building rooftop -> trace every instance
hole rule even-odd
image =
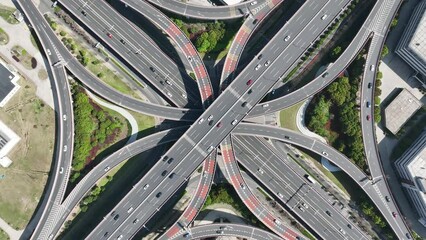
[[[395,52],[406,62],[415,70],[419,73],[424,77],[426,76],[426,11],[426,0],[422,0],[417,6],[413,12],[409,21],[401,37]],[[424,85],[426,85],[426,82],[423,82],[423,78],[417,78]]]
[[[12,82],[12,80],[15,76],[2,64],[0,64],[0,102],[7,97],[8,94],[12,91],[15,86]]]
[[[403,89],[389,105],[385,109],[385,124],[387,129],[396,135],[403,125],[413,116],[415,112],[422,107],[422,103],[412,94],[407,90]]]

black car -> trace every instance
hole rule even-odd
[[[369,90],[372,86],[372,83],[370,83],[372,82],[368,83],[368,88]]]
[[[328,76],[329,74],[330,73],[326,72],[321,76],[324,78]]]
[[[258,19],[255,19],[253,22],[253,24],[257,24],[258,23]]]
[[[82,16],[87,16],[87,14],[85,10],[83,10],[80,12],[84,15]]]
[[[161,197],[162,193],[163,192],[160,192],[156,194],[157,199],[158,198]]]
[[[117,220],[119,218],[119,214],[117,214],[114,216],[114,220]]]
[[[246,107],[247,103],[248,102],[243,102],[241,106],[244,107]]]
[[[170,158],[168,156],[164,156],[162,160],[165,161],[166,161]]]
[[[155,72],[155,69],[152,67],[148,68],[153,72]]]
[[[172,163],[174,159],[172,158],[171,158],[166,162],[169,164],[171,164]]]
[[[327,215],[332,216],[330,212],[328,210],[326,211],[325,211]]]
[[[170,180],[171,179],[174,177],[175,173],[171,173],[169,176]]]
[[[164,176],[166,175],[168,171],[166,170],[164,170],[161,175]]]
[[[390,202],[390,198],[387,196],[385,196],[385,200],[388,202]]]

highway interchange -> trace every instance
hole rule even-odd
[[[348,159],[329,146],[287,130],[258,125],[239,123],[247,116],[257,116],[286,108],[318,92],[335,79],[350,63],[372,35],[363,84],[362,101],[372,101],[372,92],[365,91],[367,83],[374,82],[375,73],[368,66],[377,64],[388,27],[401,2],[397,0],[377,1],[363,26],[350,44],[336,62],[329,66],[327,77],[319,76],[304,87],[267,103],[259,103],[272,87],[296,65],[300,57],[351,1],[327,0],[307,0],[293,16],[259,53],[213,101],[211,82],[199,55],[194,51],[194,47],[167,17],[157,10],[146,11],[150,4],[136,0],[121,0],[152,21],[169,35],[185,55],[181,60],[190,66],[197,76],[195,81],[156,45],[150,37],[127,20],[102,0],[84,1],[58,1],[97,38],[145,80],[142,84],[151,84],[172,107],[149,103],[126,96],[103,84],[74,58],[62,44],[31,0],[17,0],[19,5],[39,38],[44,50],[49,49],[53,52],[47,56],[55,85],[54,94],[57,113],[57,132],[56,157],[43,202],[34,219],[39,220],[37,225],[31,224],[32,239],[52,239],[58,232],[69,213],[100,178],[106,174],[105,167],[112,168],[134,155],[165,143],[177,141],[85,239],[130,239],[142,228],[205,160],[205,168],[210,177],[200,181],[197,197],[185,223],[186,227],[192,222],[208,192],[200,190],[210,187],[214,171],[215,148],[220,145],[223,153],[235,151],[236,159],[247,168],[256,172],[262,162],[245,157],[251,154],[272,152],[271,165],[263,171],[265,175],[255,176],[267,188],[276,193],[278,199],[290,197],[299,186],[298,201],[284,202],[324,239],[359,239],[368,238],[354,225],[349,228],[350,222],[330,207],[334,219],[329,219],[321,209],[326,208],[327,203],[318,187],[306,182],[296,168],[290,167],[282,155],[268,145],[262,137],[273,138],[299,146],[324,155],[353,178],[370,197],[385,217],[399,239],[407,239],[408,229],[402,217],[394,218],[392,212],[400,213],[394,202],[386,202],[383,196],[392,196],[383,175],[376,147],[373,123],[366,120],[365,114],[371,114],[372,109],[360,112],[366,153],[373,179],[371,180]],[[136,141],[106,158],[83,179],[64,200],[64,194],[71,169],[73,141],[73,123],[72,104],[65,68],[92,91],[110,101],[132,110],[159,117],[187,122],[195,121],[191,126],[163,131]],[[150,1],[155,5],[190,17],[206,19],[227,19],[245,16],[252,10],[261,21],[270,10],[279,5],[280,1],[249,1],[234,7],[200,7],[175,1]],[[193,236],[235,235],[244,236],[248,232],[261,231],[254,228],[246,229],[243,225],[217,232],[217,225],[202,228],[194,227]],[[287,226],[277,226],[276,218],[271,222],[267,216],[262,220],[273,232],[286,239],[296,239],[298,233]],[[250,198],[251,193],[241,185],[244,180],[240,177],[230,181],[243,200]],[[293,185],[285,189],[264,179],[278,177]],[[295,175],[279,175],[276,168],[289,167]],[[308,211],[300,212],[300,200],[311,206]],[[241,43],[233,56],[238,59],[245,45]],[[258,206],[247,203],[247,207],[257,216]],[[229,63],[228,74],[237,67],[238,62]],[[228,167],[236,167],[233,172],[239,172],[236,161]],[[288,180],[289,176],[299,181],[293,182]],[[249,29],[248,39],[255,29]],[[163,161],[166,156],[174,161]],[[335,216],[342,219],[335,223]],[[320,200],[313,203],[312,197]],[[183,236],[187,231],[178,231]]]

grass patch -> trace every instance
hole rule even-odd
[[[35,58],[28,54],[26,50],[20,46],[19,45],[15,45],[10,51],[14,60],[22,64],[26,69],[31,70],[36,68],[37,66],[37,61]]]
[[[155,125],[155,121],[154,117],[146,115],[128,110],[126,110],[130,112],[135,119],[138,125],[138,130],[139,132],[138,137],[141,137],[146,136],[154,132],[155,131],[154,127]],[[144,131],[143,132],[143,133],[140,132]]]
[[[290,107],[285,109],[280,112],[280,125],[283,129],[284,128],[290,129],[295,131],[300,132],[297,127],[296,120],[297,122],[297,113],[300,107],[303,105],[304,101],[301,102],[296,104]]]
[[[14,8],[8,7],[0,4],[0,17],[1,17],[10,24],[17,24],[19,23],[18,19],[17,21],[13,15],[13,14],[16,9]]]
[[[48,78],[48,74],[46,70],[44,69],[40,69],[38,72],[38,77],[42,80],[46,80]]]
[[[32,82],[21,79],[18,82],[22,87],[8,103],[4,108],[0,108],[0,117],[1,121],[15,132],[22,139],[7,156],[14,162],[9,168],[2,168],[0,173],[6,175],[0,182],[0,217],[15,229],[22,229],[26,226],[32,215],[41,197],[50,169],[53,154],[55,130],[55,118],[54,111],[37,98],[36,93],[36,87]]]
[[[312,240],[316,240],[316,238],[309,233],[306,229],[301,229],[300,231],[303,235]]]
[[[9,37],[7,33],[1,28],[0,29],[0,45],[6,45],[9,41]]]
[[[1,229],[0,230],[0,240],[9,240],[10,239],[7,233]]]

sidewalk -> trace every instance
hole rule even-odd
[[[0,228],[6,232],[11,240],[18,240],[20,237],[23,231],[24,230],[20,230],[18,231],[9,226],[4,220],[0,218]]]

